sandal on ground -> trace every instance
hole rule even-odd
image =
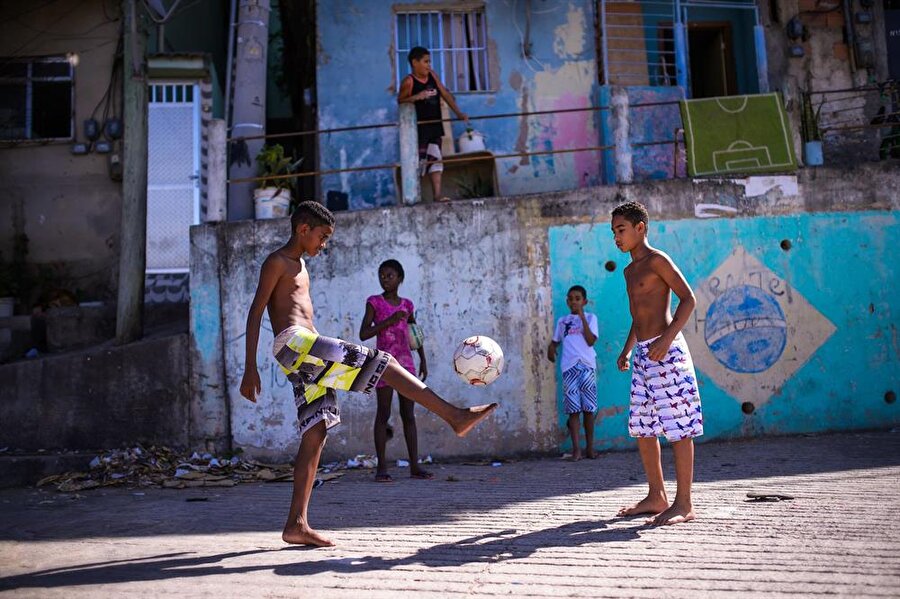
[[[394,481],[390,474],[384,473],[380,473],[375,475],[375,482],[384,483],[390,483]]]
[[[410,474],[410,478],[414,479],[427,480],[431,480],[435,478],[434,474],[428,471],[421,470],[417,472]]]

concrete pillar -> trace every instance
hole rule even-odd
[[[211,119],[208,128],[208,166],[207,203],[206,222],[220,222],[226,220],[227,212],[227,144],[226,124],[223,119]]]
[[[265,134],[268,30],[270,7],[270,0],[240,0],[236,33],[236,47],[231,138]],[[254,182],[229,184],[227,220],[253,219],[255,215],[254,209],[253,192],[256,186]],[[264,144],[263,138],[246,141],[248,162],[230,164],[230,179],[253,177],[258,173],[255,159]]]
[[[419,203],[421,199],[420,179],[418,170],[418,139],[415,107],[413,103],[404,103],[399,105],[400,168],[401,172],[402,198],[402,204],[411,205]]]
[[[630,130],[629,100],[627,88],[616,86],[612,90],[610,106],[613,120],[615,149],[614,158],[616,183],[623,184],[633,183],[632,149],[629,138]]]
[[[224,225],[205,224],[190,228],[191,243],[190,248],[190,349],[191,355],[189,425],[189,442],[192,449],[219,453],[230,449],[231,438],[230,409],[228,397],[224,358],[225,354],[222,319],[222,291],[220,281],[222,238],[225,233]]]

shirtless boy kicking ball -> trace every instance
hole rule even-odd
[[[680,271],[668,255],[650,246],[647,240],[648,213],[644,206],[633,201],[619,205],[612,212],[612,229],[617,247],[623,252],[630,252],[632,261],[624,270],[632,320],[631,328],[617,364],[621,371],[628,371],[631,352],[634,347],[628,433],[636,439],[649,486],[648,496],[632,506],[624,507],[618,512],[619,516],[654,514],[646,523],[657,525],[685,522],[695,519],[691,498],[694,450],[693,438],[703,434],[701,407],[695,372],[687,345],[681,331],[696,303],[694,294]],[[663,434],[673,447],[677,485],[675,501],[669,506],[664,486],[659,440]],[[673,291],[680,301],[673,317],[671,313],[671,295]]]
[[[273,343],[273,354],[293,386],[300,436],[300,445],[294,465],[294,483],[291,503],[282,538],[288,543],[330,547],[334,543],[309,526],[308,504],[327,430],[341,421],[334,389],[370,393],[381,379],[400,394],[422,405],[446,421],[458,436],[463,436],[495,409],[497,403],[462,409],[448,403],[396,362],[390,354],[318,334],[313,323],[313,309],[309,288],[310,282],[303,255],[315,256],[323,249],[334,231],[334,217],[325,207],[313,200],[299,203],[291,218],[292,234],[286,244],[268,256],[262,266],[257,289],[247,318],[245,370],[240,388],[241,394],[253,403],[262,389],[256,359],[262,312],[267,309],[274,331],[279,331]]]

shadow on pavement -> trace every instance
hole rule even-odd
[[[454,464],[438,465],[436,480],[424,481],[397,475],[393,484],[375,484],[371,473],[356,471],[314,490],[310,510],[312,525],[326,532],[368,527],[383,528],[440,524],[471,510],[483,512],[575,494],[612,491],[634,486],[636,495],[628,494],[628,501],[641,499],[646,479],[636,452],[603,454],[597,459],[574,463],[556,459],[529,460],[505,463],[500,466]],[[141,489],[92,490],[75,497],[44,490],[0,491],[3,507],[0,540],[45,541],[102,537],[107,538],[144,537],[159,535],[216,535],[243,532],[269,532],[277,539],[283,526],[291,494],[291,484],[271,483],[220,489],[169,490]],[[832,472],[836,473],[900,465],[900,434],[887,432],[770,438],[747,441],[707,443],[697,446],[695,482],[744,481],[747,491],[759,491],[758,485],[771,486],[773,482],[756,480],[784,477],[777,485],[778,492],[792,494],[791,477]],[[671,449],[664,448],[663,459],[667,481],[674,486]],[[733,487],[743,500],[741,484]]]
[[[53,569],[0,579],[0,591],[28,588],[48,588],[195,578],[214,575],[269,571],[282,576],[309,576],[325,572],[352,573],[388,570],[406,565],[420,565],[432,568],[451,567],[469,563],[490,563],[525,558],[544,548],[571,548],[591,544],[637,540],[642,526],[609,529],[607,520],[575,522],[520,535],[513,529],[471,537],[463,540],[426,547],[405,558],[389,558],[370,556],[318,560],[300,559],[294,563],[263,564],[247,566],[221,564],[228,560],[268,553],[291,552],[300,555],[314,549],[303,547],[289,547],[278,549],[260,549],[201,556],[179,553],[165,554],[143,558],[95,563]]]

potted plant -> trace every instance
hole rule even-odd
[[[819,118],[822,106],[821,102],[815,110],[812,104],[811,94],[804,92],[801,107],[801,133],[804,144],[803,149],[804,161],[807,166],[820,166],[824,164],[823,146],[819,124]]]
[[[295,160],[291,157],[286,156],[282,144],[266,144],[256,157],[258,176],[262,178],[259,183],[259,187],[254,192],[255,215],[257,219],[279,218],[288,216],[291,202],[291,189],[294,183],[294,178],[285,176],[295,173],[303,159]]]

